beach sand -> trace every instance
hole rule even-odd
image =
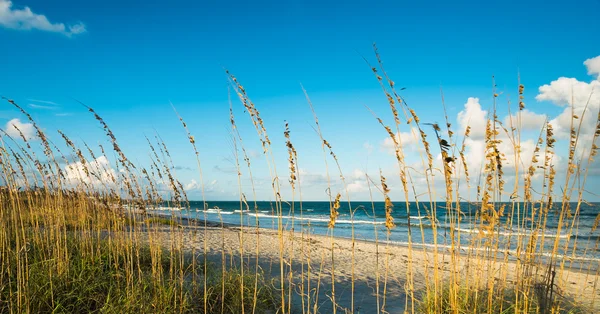
[[[375,313],[378,307],[390,313],[403,313],[406,306],[406,291],[412,289],[417,299],[423,294],[426,281],[433,280],[435,271],[444,281],[454,274],[463,282],[487,284],[487,276],[493,276],[496,282],[514,282],[518,267],[523,267],[516,261],[502,263],[503,256],[498,257],[498,262],[466,254],[454,255],[459,261],[451,264],[452,255],[445,249],[440,248],[436,258],[433,247],[413,247],[412,251],[407,246],[378,244],[371,242],[333,238],[333,260],[331,237],[319,235],[308,235],[297,232],[285,231],[282,241],[276,230],[234,226],[221,227],[210,222],[205,229],[203,221],[183,221],[181,225],[175,228],[163,226],[141,233],[144,241],[158,241],[165,246],[176,245],[197,256],[201,261],[204,257],[203,248],[207,248],[206,260],[218,266],[225,262],[227,266],[239,265],[243,250],[244,264],[253,270],[257,263],[267,276],[280,279],[280,247],[283,247],[284,270],[287,290],[290,266],[293,274],[292,313],[302,313],[303,305],[307,309],[309,301],[312,314],[316,308],[319,313],[332,313],[332,285],[331,268],[335,264],[335,299],[339,312],[350,311],[352,302],[352,275],[354,271],[354,308],[357,313]],[[571,268],[557,271],[554,282],[558,288],[558,293],[590,308],[591,313],[600,311],[600,289],[595,288],[600,278],[596,270],[582,271]],[[412,281],[407,281],[407,269],[411,269]],[[415,282],[413,287],[407,286],[407,282]],[[376,287],[379,279],[379,299]],[[301,297],[300,291],[305,291],[305,298]],[[309,279],[308,262],[310,262],[310,285]],[[257,260],[257,242],[260,254]],[[354,246],[354,264],[351,256]],[[545,271],[538,268],[537,273],[541,274]],[[310,299],[306,295],[310,286]],[[407,311],[411,312],[410,302]],[[385,284],[385,302],[384,297],[384,280]]]

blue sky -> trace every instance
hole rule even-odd
[[[301,83],[311,96],[325,135],[338,155],[345,175],[353,185],[354,199],[369,198],[361,172],[377,174],[379,167],[393,176],[395,160],[386,146],[386,134],[365,108],[365,104],[391,123],[387,102],[363,57],[375,62],[371,44],[376,41],[388,72],[403,91],[403,95],[425,122],[443,122],[440,91],[443,86],[449,118],[459,132],[458,112],[473,114],[473,119],[492,104],[491,78],[494,74],[499,91],[500,115],[505,117],[507,97],[516,103],[517,77],[520,72],[533,127],[544,114],[558,126],[565,107],[564,93],[570,90],[589,95],[597,86],[596,59],[600,52],[598,37],[600,0],[504,2],[461,1],[457,2],[349,1],[338,3],[323,1],[202,2],[190,1],[72,1],[0,0],[0,31],[2,70],[0,94],[23,104],[57,143],[61,142],[56,130],[60,129],[77,141],[95,145],[106,142],[100,127],[75,99],[92,107],[108,122],[129,157],[143,164],[148,162],[148,148],[143,135],[153,136],[157,131],[167,144],[179,169],[177,174],[194,200],[200,197],[193,153],[169,102],[173,103],[195,136],[200,148],[208,199],[236,199],[238,191],[229,137],[227,68],[238,77],[261,112],[273,141],[279,175],[286,178],[287,168],[283,134],[284,119],[289,122],[306,182],[303,198],[313,200],[325,199],[325,169],[319,140],[312,127],[312,115],[302,93]],[[239,101],[234,98],[234,109],[244,141],[252,158],[259,199],[271,199],[270,181],[256,135]],[[0,125],[5,129],[14,118],[25,124],[26,120],[6,103],[0,107]],[[392,191],[399,197],[397,181],[391,180]],[[468,97],[478,98],[467,110]],[[539,87],[556,82],[543,92]],[[243,193],[251,193],[246,181]],[[419,149],[412,149],[416,161]],[[403,132],[411,132],[405,124]]]

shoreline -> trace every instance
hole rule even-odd
[[[343,236],[336,236],[335,233],[333,238],[374,244],[395,246],[399,247],[408,248],[411,244],[413,248],[433,250],[436,245],[432,243],[413,242],[413,243],[382,239],[375,240],[375,239],[354,238]],[[203,218],[198,218],[170,215],[158,213],[147,213],[147,215],[171,219],[175,218],[179,221],[188,223],[193,222],[201,222],[203,227],[206,220],[206,227],[243,228],[245,230],[250,229],[257,230],[256,226],[243,226],[240,224],[218,222],[207,220]],[[590,262],[594,262],[598,264],[596,270],[600,270],[600,257],[585,257],[571,256],[558,253],[557,257],[566,259],[564,267],[573,270],[578,270],[577,265],[569,266],[565,265],[568,264]],[[461,255],[465,256],[472,253],[468,251],[485,251],[484,248],[475,249],[463,245],[459,250]],[[451,254],[451,245],[445,244],[437,244],[439,254]],[[508,250],[509,260],[515,262],[519,259],[514,249]],[[259,226],[258,229],[268,231],[278,231],[272,228]],[[304,233],[302,231],[290,230],[288,229],[283,232],[294,232],[296,235]],[[504,257],[508,252],[504,250],[500,250],[496,253]],[[535,253],[539,256],[547,257],[551,254],[545,251],[544,253]],[[329,238],[329,235],[311,233],[310,236],[320,236]],[[413,226],[415,229],[419,226]]]

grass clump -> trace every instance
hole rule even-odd
[[[149,247],[131,247],[120,252],[112,249],[108,241],[98,240],[93,255],[81,246],[81,240],[72,235],[67,238],[66,247],[68,255],[66,260],[46,259],[42,247],[36,244],[27,247],[28,281],[24,290],[27,294],[27,305],[23,310],[35,313],[82,313],[105,312],[111,313],[156,312],[172,312],[179,309],[191,310],[193,305],[187,302],[178,305],[174,302],[178,295],[177,286],[166,280],[155,280],[150,276],[153,265]],[[8,253],[8,268],[3,269],[0,293],[3,301],[0,305],[0,313],[13,312],[16,299],[21,293],[16,286],[18,272],[16,268],[17,261],[24,253],[13,247]],[[139,276],[129,278],[127,266],[136,268],[139,272]],[[169,260],[163,259],[159,266],[168,269]],[[137,252],[137,258],[133,258],[132,263],[127,262],[133,257],[127,252]]]
[[[242,302],[238,283],[241,279],[240,271],[230,269],[222,272],[213,267],[207,267],[209,273],[201,274],[204,267],[199,263],[194,270],[190,259],[186,257],[184,263],[177,262],[183,257],[178,253],[170,255],[166,249],[159,253],[155,252],[147,245],[138,246],[128,243],[120,249],[116,249],[116,242],[106,239],[83,240],[80,235],[69,234],[65,246],[68,255],[66,260],[46,259],[44,250],[38,245],[30,245],[18,251],[14,245],[4,250],[2,261],[5,266],[0,277],[0,313],[11,313],[15,311],[16,300],[21,292],[16,285],[17,279],[17,259],[26,258],[29,265],[27,287],[27,306],[21,309],[26,312],[39,313],[183,313],[213,312],[239,313]],[[276,307],[275,294],[270,285],[260,276],[255,276],[260,279],[256,312],[261,313]],[[203,281],[190,280],[194,272],[208,277],[208,308],[204,309],[203,296]],[[252,305],[253,286],[247,286],[243,295],[247,305]],[[252,283],[256,277],[248,272],[244,280]],[[82,244],[92,244],[92,250]],[[170,274],[184,274],[175,276]]]
[[[476,313],[511,314],[521,313],[525,314],[542,313],[558,313],[571,314],[586,313],[583,309],[576,306],[569,300],[558,295],[554,295],[552,300],[549,300],[539,293],[544,289],[544,285],[540,283],[535,285],[526,291],[518,291],[513,288],[497,289],[491,293],[488,289],[469,289],[468,287],[462,286],[453,289],[448,285],[443,287],[436,296],[432,293],[423,293],[417,312],[426,314]],[[487,300],[492,300],[490,305]]]
[[[254,290],[257,286],[256,297],[256,304],[254,308],[254,313],[275,313],[277,307],[281,302],[278,298],[278,293],[275,288],[274,282],[269,282],[260,272],[256,275],[252,273],[249,269],[245,269],[243,273],[237,268],[229,268],[224,272],[210,272],[207,280],[209,288],[207,289],[208,303],[209,308],[216,312],[232,313],[253,312]],[[243,293],[240,293],[241,282],[244,282],[243,289]]]

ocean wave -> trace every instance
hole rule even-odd
[[[164,206],[160,206],[158,207],[148,207],[145,209],[150,210],[168,211],[179,211],[185,208],[179,207],[174,207]]]
[[[337,219],[335,224],[369,224],[374,225],[385,224],[385,221],[356,220]],[[289,216],[285,215],[280,217],[283,219],[290,219],[306,221],[323,222],[329,222],[331,218],[322,216],[323,217],[305,217]],[[281,216],[276,215],[272,215],[260,213],[249,213],[247,215],[262,218],[278,218]]]
[[[355,220],[347,219],[336,219],[336,224],[351,224],[380,225],[385,225],[385,220],[381,219],[375,220],[353,219]],[[331,217],[322,215],[322,216],[305,217],[296,216],[284,215],[280,217],[283,219],[291,219],[304,221],[321,222],[329,222]],[[412,223],[411,222],[411,226],[419,227],[420,226],[431,226],[427,224],[420,221],[429,217],[427,216],[411,216],[411,218],[420,222]],[[273,215],[262,212],[260,213],[248,213],[249,216],[257,217],[262,218],[279,218],[279,215]],[[408,225],[401,220],[398,220],[395,222],[399,225]]]
[[[233,212],[229,212],[225,211],[215,208],[210,208],[203,211],[202,212],[209,214],[217,214],[224,215],[222,214],[229,215],[235,213]]]
[[[519,236],[517,235],[531,236],[534,234],[529,231],[509,231],[511,230],[503,231],[495,230],[491,231],[480,229],[468,229],[458,228],[459,232],[469,233],[474,234],[497,234],[505,236]],[[570,238],[570,235],[564,234],[552,234],[546,233],[544,234],[538,234],[538,236],[543,236],[547,238]]]

